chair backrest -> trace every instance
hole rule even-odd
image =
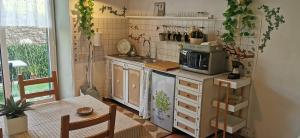
[[[75,130],[83,128],[88,127],[102,123],[108,121],[108,125],[107,130],[101,133],[91,136],[88,137],[91,138],[105,138],[103,137],[113,138],[114,136],[115,121],[116,115],[116,105],[111,105],[109,109],[109,113],[96,118],[92,118],[87,120],[76,122],[70,122],[70,117],[69,115],[63,116],[61,118],[61,138],[69,138],[69,131]]]
[[[54,95],[55,100],[59,100],[59,92],[58,88],[57,75],[56,71],[52,71],[52,76],[48,78],[44,78],[34,79],[24,80],[24,78],[22,74],[20,75],[18,75],[19,86],[21,99],[30,99],[44,96],[53,95]],[[53,89],[51,90],[36,92],[28,94],[25,93],[25,86],[36,85],[36,84],[49,83],[50,81],[53,85]]]
[[[3,132],[1,127],[0,130],[0,138],[3,138]]]

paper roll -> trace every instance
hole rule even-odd
[[[93,38],[93,45],[96,46],[101,46],[101,33],[100,32],[96,32]]]

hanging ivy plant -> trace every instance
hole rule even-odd
[[[223,23],[224,26],[226,31],[228,32],[224,33],[222,37],[225,44],[228,45],[236,45],[235,40],[236,35],[243,36],[250,36],[254,34],[250,32],[254,27],[255,29],[255,24],[256,18],[249,6],[251,5],[252,1],[253,0],[227,0],[228,5],[228,9],[224,12],[225,21]]]
[[[253,2],[253,0],[227,0],[228,6],[227,10],[224,13],[225,20],[223,23],[224,27],[227,32],[222,35],[223,42],[225,43],[225,48],[232,48],[228,50],[232,50],[236,52],[231,52],[237,56],[241,56],[236,51],[234,47],[238,47],[238,46],[235,41],[237,37],[241,37],[254,36],[253,30],[255,29],[256,16],[254,14],[250,7]],[[280,14],[280,8],[270,8],[270,7],[266,5],[262,5],[259,9],[264,11],[265,13],[265,19],[268,24],[267,31],[261,35],[263,35],[263,38],[261,39],[261,43],[258,47],[261,52],[263,52],[263,50],[266,46],[267,40],[268,42],[271,38],[271,34],[274,29],[278,30],[279,26],[283,23],[285,23],[284,16]],[[237,51],[241,51],[239,48]],[[252,57],[254,56],[249,56]]]
[[[276,8],[270,8],[270,7],[266,5],[262,5],[259,9],[264,11],[265,13],[265,19],[268,24],[268,25],[267,29],[265,33],[263,33],[263,38],[261,39],[262,43],[261,44],[258,48],[263,52],[263,50],[266,46],[267,40],[268,42],[271,38],[271,34],[274,29],[278,30],[279,26],[284,23],[285,23],[285,20],[283,15],[280,15],[280,7]]]
[[[93,17],[92,16],[93,12],[94,0],[79,0],[78,6],[76,6],[76,7],[79,12],[79,26],[80,30],[87,38],[89,40],[91,39],[95,32],[93,29],[94,24],[92,22]]]

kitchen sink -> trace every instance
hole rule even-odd
[[[120,55],[116,56],[116,57],[127,60],[132,61],[143,63],[153,63],[157,62],[157,60],[152,58],[141,56],[131,56],[133,57],[129,56],[118,56]]]

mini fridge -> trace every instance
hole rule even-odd
[[[151,98],[151,122],[169,131],[172,131],[174,116],[174,106],[175,80],[175,76],[159,72],[154,71],[153,73],[152,71]]]

